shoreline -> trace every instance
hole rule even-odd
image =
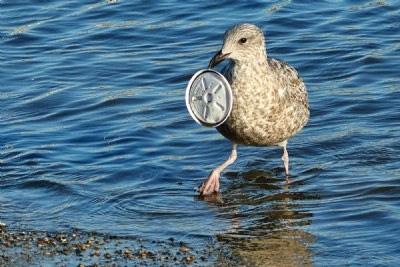
[[[170,238],[165,241],[146,240],[146,237],[141,238],[123,237],[97,233],[84,233],[77,231],[51,233],[53,232],[22,231],[24,230],[7,230],[7,225],[0,223],[0,266],[74,266],[85,267],[90,266],[94,267],[99,266],[216,266],[220,265],[221,249],[211,242],[204,245],[202,249],[195,249],[189,244]]]

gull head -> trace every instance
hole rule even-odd
[[[263,33],[261,29],[254,25],[250,24],[239,24],[232,27],[225,32],[224,36],[224,40],[222,48],[210,61],[209,68],[212,68],[217,65],[221,62],[226,59],[230,59],[237,63],[256,60],[260,60],[260,57],[266,57],[265,46],[265,41]]]

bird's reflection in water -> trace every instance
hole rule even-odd
[[[219,207],[219,218],[225,221],[229,219],[232,223],[231,228],[226,232],[217,235],[218,242],[224,247],[220,261],[222,265],[247,266],[312,266],[312,252],[309,248],[313,242],[313,236],[305,230],[305,226],[312,223],[312,214],[308,212],[310,200],[319,198],[315,192],[309,193],[300,192],[299,186],[308,178],[298,177],[292,178],[291,183],[287,184],[284,178],[278,178],[271,172],[254,170],[244,173],[228,173],[224,175],[230,177],[227,191],[220,194],[205,196],[204,200],[211,205]]]

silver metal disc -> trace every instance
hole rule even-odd
[[[229,116],[232,110],[233,98],[231,88],[228,82],[223,75],[211,69],[201,70],[194,74],[187,87],[186,94],[186,105],[193,119],[200,124],[207,127],[216,127],[222,124]]]

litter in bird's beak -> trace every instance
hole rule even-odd
[[[210,69],[206,70],[201,70],[194,74],[189,83],[186,90],[186,105],[190,114],[195,121],[201,125],[208,127],[217,127],[225,122],[231,113],[233,102],[233,97],[230,85],[223,75],[216,71]]]

